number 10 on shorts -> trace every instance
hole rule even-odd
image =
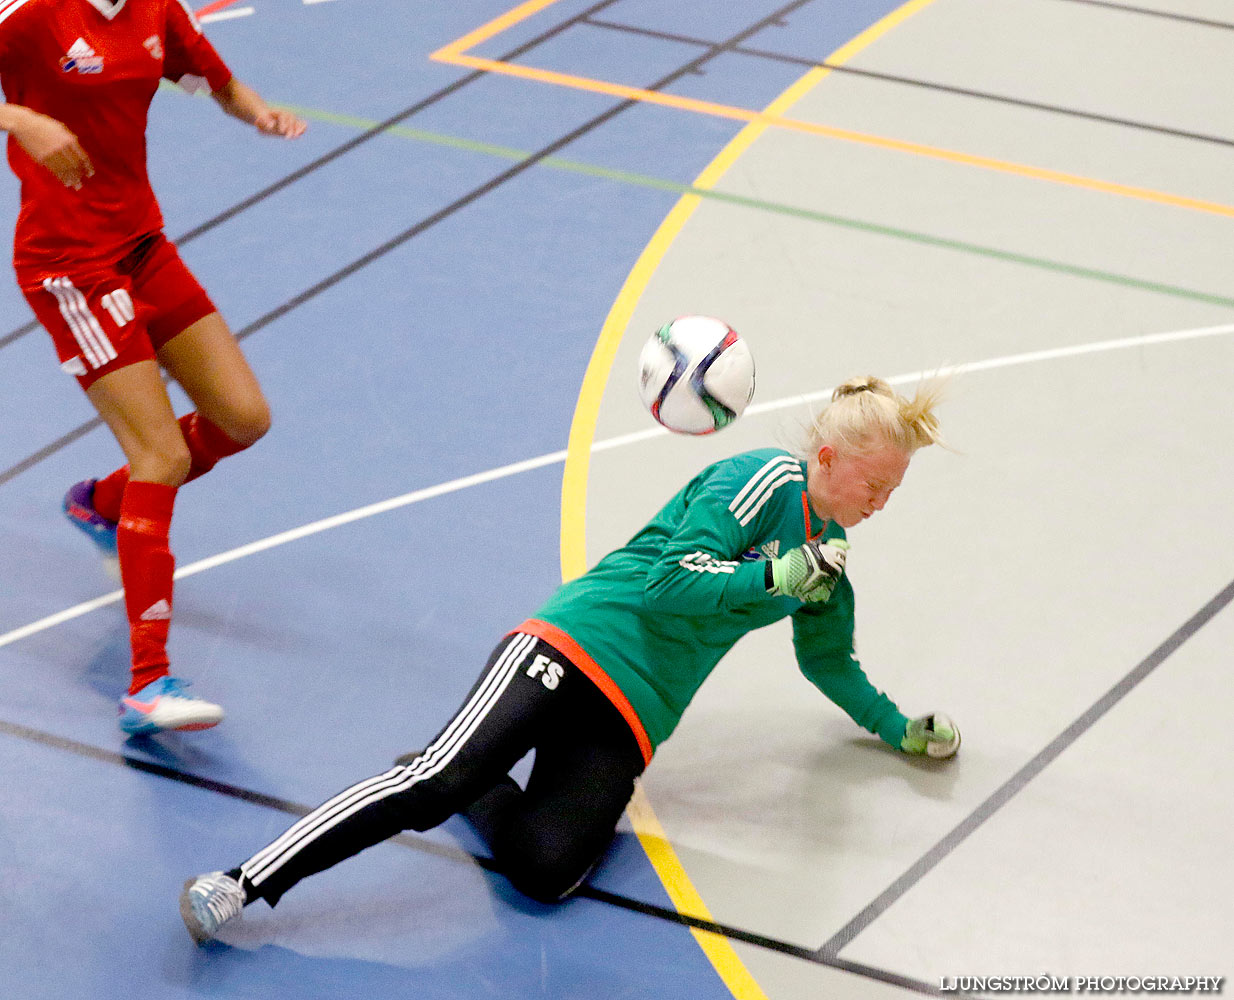
[[[126,289],[119,288],[103,296],[101,302],[115,323],[117,327],[122,327],[135,318],[135,309],[130,295]]]

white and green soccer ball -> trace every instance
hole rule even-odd
[[[723,321],[711,317],[690,315],[677,318],[659,328],[645,344],[639,358],[639,390],[642,401],[654,419],[672,432],[694,435],[709,434],[729,425],[741,415],[753,397],[755,386],[755,369],[753,357],[745,340]]]

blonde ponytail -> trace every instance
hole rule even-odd
[[[838,451],[860,453],[890,443],[910,454],[923,447],[937,443],[946,447],[934,409],[941,400],[945,379],[937,377],[921,381],[911,399],[898,395],[888,382],[875,376],[862,376],[846,381],[834,390],[831,403],[815,418],[806,435],[806,455],[815,454],[822,445],[830,445]]]

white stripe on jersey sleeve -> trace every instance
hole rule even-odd
[[[0,2],[0,24],[9,17],[25,4],[29,0],[5,0],[5,2]]]
[[[683,557],[678,563],[684,569],[695,572],[704,572],[716,574],[733,574],[739,563],[718,560],[709,554],[701,552],[695,552]]]
[[[804,482],[798,461],[786,456],[781,456],[766,463],[747,483],[730,505],[729,509],[741,525],[745,526],[753,519],[771,497],[777,488],[787,482]]]
[[[765,486],[753,507],[748,510],[738,521],[743,526],[748,525],[771,498],[777,488],[789,482],[804,482],[804,478],[799,469],[781,470],[776,478],[768,482]]]
[[[761,480],[770,469],[790,461],[789,456],[776,456],[763,465],[747,482],[731,503],[729,509],[735,512],[745,501],[750,491],[756,488]]]
[[[182,7],[190,22],[198,34],[202,34],[202,27],[194,12],[185,0],[177,0],[180,6]]]

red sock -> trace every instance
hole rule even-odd
[[[153,482],[130,481],[124,491],[117,534],[118,551],[132,651],[132,682],[128,693],[133,694],[154,680],[169,673],[166,646],[172,610],[174,559],[169,547],[169,532],[177,488]]]
[[[92,502],[93,508],[103,517],[117,523],[120,519],[120,509],[125,488],[129,480],[129,465],[124,465],[106,477],[97,481],[95,485]]]
[[[237,443],[211,422],[194,411],[180,418],[179,423],[190,453],[191,463],[186,482],[191,481],[211,470],[218,461],[245,449],[247,445]],[[94,509],[103,517],[113,521],[120,521],[123,494],[129,479],[129,467],[124,465],[95,484],[93,500]]]

